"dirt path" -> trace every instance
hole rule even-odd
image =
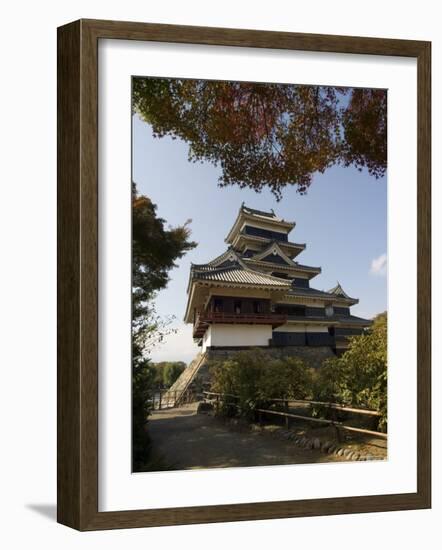
[[[187,469],[291,464],[329,462],[340,461],[339,457],[325,454],[315,450],[309,450],[296,447],[293,443],[270,438],[255,432],[239,432],[229,429],[218,420],[210,416],[202,414],[196,414],[197,404],[191,404],[179,408],[157,411],[153,413],[149,419],[149,432],[155,451],[162,455],[165,462],[174,469]]]

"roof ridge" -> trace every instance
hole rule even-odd
[[[273,209],[274,208],[270,209],[270,212],[257,209],[245,205],[244,200],[241,205],[241,210],[248,211],[248,212],[266,216],[266,217],[270,217],[277,218],[279,219],[275,213]]]
[[[240,269],[244,270],[245,268],[240,265],[241,264],[235,262],[230,265],[218,266],[213,266],[207,265],[207,269],[194,269],[194,271],[221,271],[231,269]]]
[[[301,264],[297,262],[292,262],[295,264],[290,266],[288,265],[286,266],[279,264],[279,267],[286,269],[293,269],[300,268],[300,270],[310,270],[322,272],[322,268],[319,266],[310,266],[305,264]],[[246,262],[251,262],[268,264],[270,263],[263,260],[257,260],[253,258],[255,257],[245,257],[242,259]]]

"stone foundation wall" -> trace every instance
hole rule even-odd
[[[320,368],[324,360],[335,356],[333,350],[327,346],[284,346],[282,347],[266,347],[260,348],[273,358],[294,357],[301,359],[310,367],[315,368]],[[249,350],[251,347],[238,348],[240,347],[225,348],[227,347],[219,348],[212,347],[206,349],[206,359],[201,365],[192,384],[195,389],[207,388],[210,384],[210,379],[209,364],[213,361],[226,361],[240,351]]]
[[[333,350],[328,346],[283,346],[279,347],[269,347],[261,348],[265,353],[274,358],[293,357],[301,359],[309,366],[313,368],[319,368],[324,360],[335,356]],[[251,348],[212,348],[207,348],[207,352],[208,361],[215,360],[225,360],[233,356],[239,351],[247,350]]]

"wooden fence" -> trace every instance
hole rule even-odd
[[[151,410],[160,410],[175,407],[179,403],[180,405],[194,402],[199,399],[195,391],[188,389],[171,391],[166,389],[153,392],[149,399]]]
[[[377,411],[344,406],[340,404],[324,402],[304,400],[284,399],[269,399],[270,402],[283,405],[284,411],[269,409],[256,408],[255,410],[258,414],[258,422],[263,423],[263,415],[273,415],[283,417],[287,428],[289,428],[292,420],[299,420],[333,426],[336,430],[337,440],[341,440],[341,430],[368,435],[382,439],[387,439],[387,433],[349,426],[337,421],[335,417],[336,411],[348,412],[356,414],[381,417],[381,413]],[[290,411],[290,404],[302,404],[306,406],[325,406],[331,413],[334,419],[319,418],[291,413]],[[231,406],[240,407],[233,400],[237,400],[238,396],[231,394],[224,394],[206,391],[203,394],[207,400],[214,401],[218,409],[220,403],[228,399]]]

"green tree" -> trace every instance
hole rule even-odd
[[[278,359],[259,349],[238,352],[226,361],[216,362],[211,365],[212,383],[213,391],[225,394],[231,394],[238,397],[234,401],[239,407],[240,415],[249,416],[253,414],[254,409],[267,406],[272,399],[280,399],[289,398],[298,399],[307,397],[311,387],[311,371],[300,359],[289,357]],[[236,411],[231,410],[227,400],[224,405],[226,415]]]
[[[155,385],[155,372],[149,360],[149,350],[163,339],[168,330],[168,320],[161,319],[155,312],[153,301],[157,292],[167,285],[169,278],[169,272],[175,265],[176,260],[180,258],[197,244],[190,240],[189,220],[184,225],[173,228],[165,228],[165,220],[156,216],[156,206],[147,197],[138,195],[135,185],[133,183],[132,220],[132,413],[133,471],[142,471],[148,459],[149,451],[149,443],[146,431],[146,425],[149,412],[149,397]]]
[[[163,372],[163,382],[166,387],[171,387],[173,384],[184,370],[187,365],[183,362],[168,362],[165,366]]]
[[[245,82],[227,82],[183,79],[133,78],[133,109],[142,119],[150,124],[156,137],[169,136],[183,140],[189,144],[189,161],[207,161],[220,167],[222,171],[219,181],[220,186],[236,185],[259,191],[267,185],[279,200],[285,185],[296,185],[301,194],[306,192],[315,172],[323,172],[334,164],[354,165],[359,169],[365,168],[377,178],[385,173],[387,165],[387,96],[385,90],[360,89],[288,84],[268,84]]]
[[[149,413],[149,400],[152,398],[151,391],[154,386],[155,371],[150,365],[148,359],[137,358],[133,363],[132,382],[132,463],[133,471],[143,471],[149,459],[150,447],[149,440],[146,431],[146,424]]]
[[[155,372],[155,377],[154,379],[156,387],[160,388],[164,387],[170,387],[177,379],[186,367],[186,363],[179,361],[171,362],[167,361],[156,363],[151,365]]]
[[[363,335],[350,338],[349,348],[342,356],[327,360],[322,368],[318,370],[315,388],[315,398],[322,401],[335,401],[352,406],[377,410],[382,413],[379,428],[386,429],[387,423],[387,313],[382,313],[375,318],[373,324]]]
[[[311,370],[305,365],[301,359],[293,357],[286,357],[279,359],[274,359],[263,365],[262,371],[259,378],[258,386],[260,399],[267,400],[283,398],[304,399],[308,396],[311,390]]]

